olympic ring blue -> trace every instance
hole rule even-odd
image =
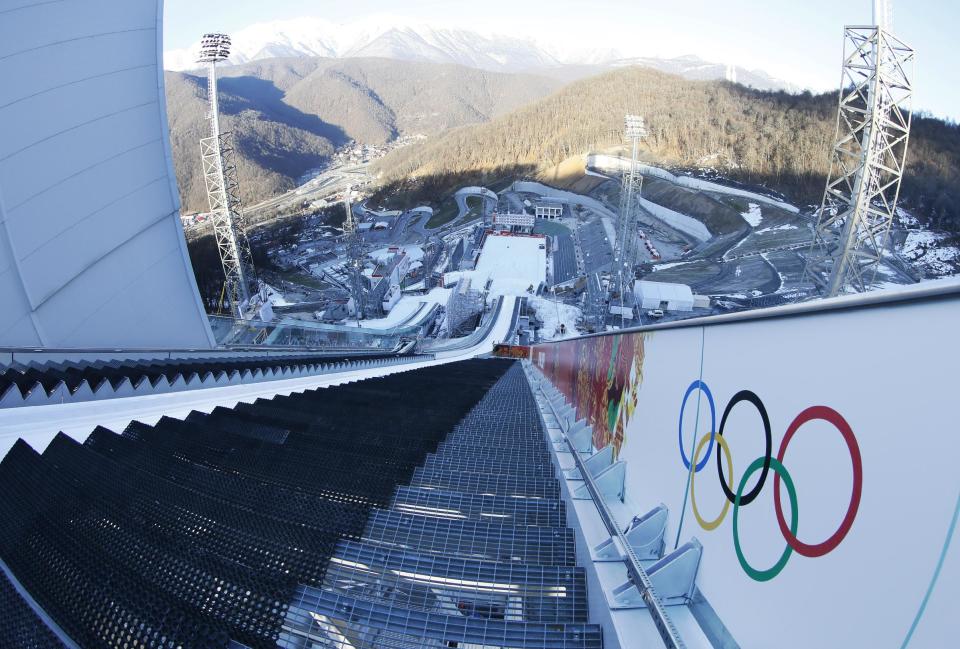
[[[715,443],[716,427],[716,411],[714,401],[711,392],[706,384],[700,380],[694,380],[687,389],[682,402],[679,416],[678,431],[678,438],[681,458],[686,469],[690,470],[690,461],[685,453],[682,436],[683,430],[683,416],[686,403],[692,392],[699,389],[706,395],[710,409],[711,420],[710,439],[707,450],[703,459],[695,466],[695,472],[699,472],[707,463],[711,455]]]

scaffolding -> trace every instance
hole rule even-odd
[[[455,286],[447,303],[447,330],[450,337],[465,334],[465,326],[471,323],[472,319],[483,311],[484,299],[482,292],[472,289],[470,278],[461,278]]]

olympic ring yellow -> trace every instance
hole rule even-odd
[[[708,432],[704,435],[695,449],[691,462],[695,467],[700,454],[712,435],[723,452],[727,465],[727,476],[730,489],[734,490],[732,456],[726,441],[723,436]],[[690,476],[690,499],[694,515],[697,521],[704,530],[714,530],[721,524],[727,513],[730,505],[729,499],[724,498],[724,504],[718,517],[711,521],[705,521],[701,516],[698,510],[695,495],[694,487],[696,471],[691,471]]]

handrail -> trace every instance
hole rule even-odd
[[[667,649],[686,649],[681,637],[667,614],[665,608],[654,590],[652,583],[626,536],[617,524],[590,472],[563,426],[563,422],[543,388],[543,381],[548,380],[541,375],[538,387],[553,415],[560,426],[560,430],[590,495],[610,536],[617,538],[624,553],[624,561],[630,580],[638,590]]]

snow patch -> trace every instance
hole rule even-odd
[[[579,334],[575,327],[576,323],[581,316],[581,310],[577,307],[538,296],[532,296],[528,298],[528,303],[535,311],[539,320],[543,322],[543,326],[540,332],[541,336],[544,340],[556,340],[578,336]],[[560,327],[562,323],[565,331],[561,334]]]
[[[960,269],[960,248],[952,245],[944,245],[944,242],[950,239],[950,235],[926,230],[910,230],[901,250],[901,256],[914,264],[923,268],[928,274],[940,277],[956,275]]]
[[[800,228],[796,225],[788,224],[784,224],[779,226],[774,227],[770,227],[758,230],[754,233],[759,234],[769,232],[783,231],[796,230]]]
[[[546,260],[545,239],[541,237],[491,235],[486,238],[475,270],[446,273],[444,277],[444,284],[452,287],[460,277],[470,277],[473,289],[482,290],[490,279],[492,281],[489,292],[493,295],[529,296],[531,287],[535,290],[546,281]]]
[[[757,203],[748,203],[748,211],[741,213],[741,216],[754,228],[758,227],[763,220],[761,208]]]

